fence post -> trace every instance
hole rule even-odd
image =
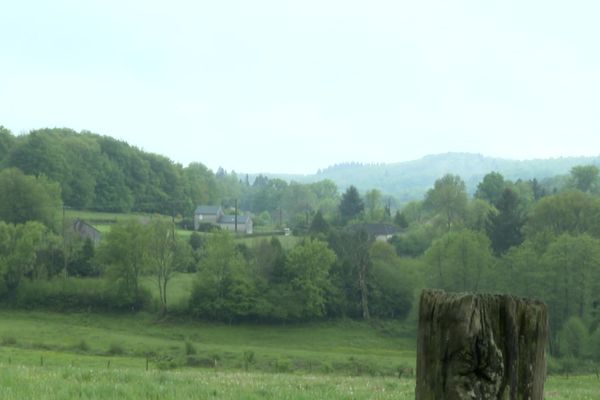
[[[548,318],[546,305],[540,302],[504,295],[449,293],[437,290],[425,290],[421,293],[419,316],[416,395],[416,400],[465,399],[479,399],[542,400],[546,368],[545,352],[548,335]]]

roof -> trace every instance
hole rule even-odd
[[[224,215],[219,219],[219,223],[228,224],[235,224],[235,215]],[[245,216],[238,216],[237,219],[238,224],[246,224],[250,218],[251,217]]]
[[[80,233],[89,232],[94,232],[98,234],[102,233],[96,228],[90,224],[78,218],[74,221],[73,225],[73,229],[78,232]]]
[[[216,215],[220,212],[218,211],[222,208],[219,206],[201,205],[196,208],[195,213],[197,215],[201,214],[202,215]]]
[[[348,228],[354,231],[365,230],[370,236],[386,236],[395,234],[401,231],[397,226],[391,224],[379,223],[363,223],[353,225]]]

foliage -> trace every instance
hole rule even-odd
[[[372,316],[382,318],[392,318],[403,319],[407,316],[411,309],[414,295],[413,291],[415,284],[414,271],[409,270],[404,263],[397,255],[393,246],[385,242],[375,241],[370,250],[370,256],[373,263],[373,288],[370,294],[370,312]]]
[[[477,185],[477,189],[475,193],[475,198],[479,199],[484,200],[491,204],[496,204],[500,199],[506,187],[506,183],[503,176],[497,172],[490,172],[484,176],[483,180]]]
[[[587,344],[588,336],[588,332],[586,327],[581,319],[577,317],[571,317],[565,323],[559,333],[559,346],[561,355],[568,358],[579,358],[583,356],[585,347]]]
[[[344,224],[351,220],[359,217],[363,213],[364,209],[364,204],[362,199],[361,199],[357,189],[354,186],[350,186],[342,196],[341,201],[339,205],[339,213]]]
[[[580,165],[572,168],[570,172],[571,177],[573,186],[577,189],[583,192],[591,192],[596,193],[600,188],[598,187],[599,181],[599,175],[600,171],[598,167],[594,165]]]
[[[117,291],[120,295],[124,304],[134,303],[142,294],[139,281],[146,267],[148,258],[147,244],[148,236],[147,232],[141,224],[133,219],[119,222],[113,226],[109,233],[104,236],[97,253],[98,261],[107,266],[106,275],[114,284]]]
[[[50,181],[42,175],[37,177],[25,175],[19,170],[15,168],[0,170],[0,220],[15,224],[21,224],[31,221],[38,221],[53,229],[58,230],[59,224],[58,218],[62,206],[60,198],[60,189],[58,185]]]
[[[426,253],[425,257],[430,267],[429,278],[432,286],[438,288],[451,291],[480,291],[486,275],[491,267],[492,259],[489,240],[484,234],[467,230],[456,232],[451,232],[434,241]]]
[[[524,228],[527,237],[531,237],[535,235],[546,233],[553,235],[559,235],[564,233],[577,234],[587,233],[596,237],[600,237],[600,198],[578,191],[565,191],[552,196],[548,196],[543,198],[538,202],[530,213]]]
[[[290,293],[296,301],[299,308],[299,317],[303,319],[309,319],[325,315],[326,294],[328,289],[329,283],[328,277],[330,269],[336,257],[334,252],[329,249],[326,243],[316,240],[310,239],[297,246],[290,252],[286,261],[284,273],[286,281],[290,283]]]
[[[249,315],[253,309],[253,295],[249,275],[249,266],[235,244],[232,236],[226,232],[215,232],[207,241],[203,250],[203,254],[199,268],[197,280],[190,299],[190,309],[193,314],[202,318],[227,321],[240,320]]]
[[[329,230],[329,224],[324,218],[320,210],[319,209],[315,215],[312,220],[309,230],[310,234],[326,234]]]
[[[35,279],[47,278],[57,274],[62,266],[57,265],[54,255],[59,244],[59,238],[41,223],[31,221],[24,224],[13,225],[0,221],[0,295],[15,292],[24,278]]]
[[[488,212],[488,220],[485,229],[491,242],[492,249],[496,255],[500,255],[504,253],[511,247],[521,244],[523,240],[522,228],[525,222],[522,212],[520,208],[517,194],[511,188],[505,188],[502,192],[495,205],[498,212],[492,211]]]
[[[449,231],[457,225],[461,223],[465,217],[468,201],[465,184],[459,176],[448,174],[434,182],[434,187],[427,192],[425,200],[425,206],[441,217],[443,221],[447,231]]]

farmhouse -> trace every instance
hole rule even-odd
[[[196,208],[194,215],[194,229],[198,230],[201,224],[209,224],[218,226],[222,229],[238,233],[251,234],[253,233],[253,220],[248,216],[244,216],[226,215],[220,206],[201,205]]]
[[[251,218],[247,216],[237,216],[237,231],[238,233],[242,232],[246,234],[253,234],[253,223]],[[222,229],[230,231],[236,231],[236,215],[223,215],[219,221],[219,225]]]
[[[100,241],[102,235],[100,231],[93,226],[89,224],[83,220],[77,218],[73,223],[72,227],[76,234],[83,239],[90,239],[96,246]]]
[[[351,225],[348,229],[355,231],[362,230],[366,231],[369,237],[373,238],[378,241],[387,241],[392,238],[393,235],[398,233],[402,230],[395,226],[396,225],[381,223],[361,223],[359,224]]]

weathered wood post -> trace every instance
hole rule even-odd
[[[518,298],[507,295],[452,293],[436,290],[423,290],[420,300],[417,365],[416,400],[460,400],[464,399],[525,400],[542,400],[546,368],[545,353],[548,335],[548,317],[546,305],[537,301]]]

